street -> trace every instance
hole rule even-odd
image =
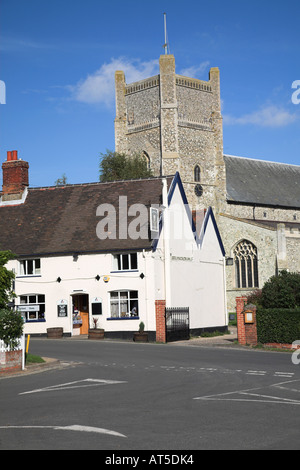
[[[29,353],[61,360],[59,367],[41,372],[0,379],[0,449],[66,449],[70,450],[93,449],[110,451],[135,450],[186,451],[216,449],[300,449],[300,366],[292,363],[291,354],[234,348],[191,346],[179,344],[141,344],[113,341],[94,341],[70,338],[55,340],[32,338]]]

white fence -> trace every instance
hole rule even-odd
[[[25,336],[24,333],[20,339],[19,337],[19,343],[15,349],[16,350],[22,350],[22,370],[26,369],[25,368]],[[10,351],[10,348],[5,346],[5,344],[1,339],[0,342],[0,364],[4,364],[5,362],[5,354],[2,354]]]

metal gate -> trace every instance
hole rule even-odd
[[[165,313],[166,341],[169,342],[181,340],[185,340],[189,339],[190,335],[189,320],[189,307],[185,308],[165,308]]]

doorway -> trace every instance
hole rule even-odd
[[[89,324],[89,295],[87,294],[75,294],[77,295],[73,295],[73,313],[78,312],[78,314],[81,318],[82,323],[80,329],[80,335],[84,335],[88,334]]]

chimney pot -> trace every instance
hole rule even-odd
[[[11,151],[7,151],[7,161],[11,161],[12,159],[12,152]]]
[[[18,153],[15,149],[13,152],[12,150],[12,160],[18,160],[17,152]]]

